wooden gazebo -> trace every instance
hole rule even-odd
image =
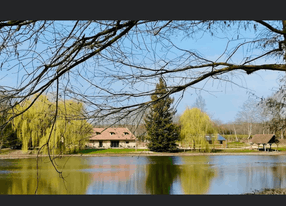
[[[260,143],[261,144],[263,145],[263,150],[266,151],[265,145],[269,144],[270,146],[270,150],[273,143],[278,144],[279,142],[279,141],[275,135],[273,134],[257,134],[255,135],[254,135],[250,141],[251,143],[256,144],[257,144],[259,148]]]

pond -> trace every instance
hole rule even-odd
[[[36,167],[36,159],[4,159],[0,160],[0,194],[34,194],[37,187],[37,194],[242,194],[265,188],[286,188],[286,155],[272,156],[254,156],[240,155],[232,156],[184,156],[162,157],[151,156],[105,157],[66,157],[55,160],[59,170],[63,171],[63,175],[64,179],[60,178],[58,173],[56,172],[47,158],[40,158],[38,171]]]

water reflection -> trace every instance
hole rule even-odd
[[[65,181],[62,180],[46,158],[42,158],[39,165],[39,183],[38,194],[240,194],[247,193],[265,188],[286,188],[286,156],[206,156],[172,157],[154,157],[76,157],[59,159],[56,162],[60,170],[63,170]],[[0,194],[34,194],[37,183],[36,159],[23,159],[21,160],[0,160]]]
[[[89,169],[91,176],[92,183],[89,187],[87,193],[90,194],[130,194],[134,193],[134,184],[137,180],[134,181],[134,175],[136,172],[135,158],[131,158],[129,157],[125,158],[119,157],[105,157],[103,158],[95,158],[89,163],[92,164],[91,169]]]
[[[274,180],[273,187],[276,188],[282,188],[283,185],[285,185],[286,168],[285,166],[280,165],[276,165],[271,168],[273,175]]]
[[[212,157],[213,162],[215,163],[214,165],[217,171],[217,175],[210,186],[208,193],[211,194],[239,194],[250,193],[255,190],[260,190],[264,188],[285,188],[286,186],[285,172],[286,167],[285,163],[285,157],[281,156],[250,156],[225,156],[220,158],[216,157]]]
[[[57,164],[62,167],[65,167],[65,170],[63,174],[66,180],[61,179],[58,174],[51,165],[45,157],[39,163],[39,182],[37,194],[85,194],[88,185],[90,181],[90,175],[87,173],[83,173],[78,170],[82,165],[82,160],[78,158],[75,158],[71,161],[65,161],[67,159],[57,160]],[[36,159],[22,159],[20,160],[8,160],[11,167],[9,167],[11,173],[3,178],[0,177],[0,194],[34,194],[36,189],[37,184],[37,180]]]
[[[147,171],[146,185],[146,189],[147,193],[152,194],[170,194],[172,184],[180,172],[180,170],[179,166],[172,164],[174,163],[173,158],[175,157],[154,157],[150,156],[149,158],[148,156],[149,163],[147,166]]]
[[[208,156],[201,156],[197,157],[181,157],[184,166],[182,166],[180,172],[181,186],[184,194],[203,194],[207,193],[212,180],[215,176],[215,171],[213,167],[212,169],[210,163],[209,165],[210,160]]]

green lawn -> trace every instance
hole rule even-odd
[[[278,147],[278,149],[277,148],[276,146],[272,146],[272,149],[276,149],[279,151],[286,151],[286,146],[282,147]]]
[[[1,149],[0,154],[1,155],[5,155],[9,154],[11,150],[9,149]]]
[[[257,150],[241,149],[215,149],[213,150],[212,150],[208,153],[247,153],[258,152]],[[186,153],[205,153],[203,152],[199,152],[198,150],[194,151],[189,151],[191,150],[184,152]],[[183,151],[182,153],[184,153]]]
[[[229,149],[225,150],[216,150],[212,152],[214,153],[246,153],[259,152],[256,150],[242,149]]]
[[[136,149],[138,150],[132,149],[87,149],[79,151],[80,154],[96,154],[113,153],[132,153],[136,152],[149,151],[148,149]]]
[[[238,148],[242,147],[249,146],[248,144],[241,142],[228,142],[227,144],[229,149],[230,148]]]

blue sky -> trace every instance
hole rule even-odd
[[[243,104],[249,97],[250,92],[261,98],[269,97],[278,87],[278,83],[277,78],[283,76],[284,72],[270,71],[261,71],[255,72],[250,75],[244,74],[246,72],[238,71],[231,80],[238,85],[219,81],[214,81],[202,82],[196,85],[197,89],[204,85],[204,90],[200,91],[196,91],[191,88],[188,89],[177,108],[177,113],[182,114],[187,106],[192,106],[200,93],[205,101],[208,114],[214,119],[218,119],[225,123],[235,121],[236,116]],[[217,38],[205,35],[200,40],[189,40],[189,44],[184,43],[179,45],[187,49],[195,50],[204,55],[205,58],[215,60],[222,54],[225,49],[228,40],[232,38],[231,34],[226,38]],[[232,59],[234,63],[239,63],[246,51],[246,48],[240,48]],[[252,39],[253,34],[242,31],[241,30],[240,37],[244,37],[246,41]],[[258,64],[274,63],[278,63],[273,60],[266,59],[268,60],[259,60]],[[228,44],[229,49],[233,48],[237,42],[235,41]],[[225,57],[223,57],[217,62],[223,61]],[[254,54],[258,54],[259,51],[254,51]],[[179,97],[176,94],[174,98]],[[229,72],[228,76],[232,77]]]
[[[211,92],[201,91],[201,94],[205,101],[206,105],[207,112],[211,115],[212,119],[218,119],[225,123],[234,121],[236,117],[237,113],[240,109],[245,101],[249,98],[249,91],[253,93],[259,97],[269,97],[278,86],[277,80],[278,76],[282,74],[282,72],[266,71],[260,71],[249,75],[244,75],[245,81],[243,85],[249,89],[245,89],[234,85],[222,83],[222,86],[217,87],[218,83],[215,83],[212,88],[212,84],[207,84],[205,89]],[[190,88],[182,100],[177,108],[177,113],[182,114],[187,106],[192,106],[195,101],[197,94],[193,91]]]
[[[205,100],[206,104],[207,112],[211,115],[212,119],[218,119],[225,123],[230,122],[235,120],[236,115],[240,108],[249,96],[249,91],[260,97],[268,97],[273,93],[273,89],[278,88],[277,77],[283,74],[283,72],[261,71],[252,73],[251,75],[246,75],[245,72],[236,72],[231,80],[240,86],[216,80],[214,81],[202,82],[194,86],[197,88],[204,88],[200,93]],[[185,39],[181,42],[180,33],[177,37],[173,39],[177,45],[184,49],[192,51],[196,51],[203,55],[206,59],[217,60],[224,51],[228,40],[237,37],[230,33],[226,38],[217,38],[206,35],[202,36],[198,33],[197,37],[201,37],[196,40],[192,39]],[[177,108],[177,113],[182,114],[187,106],[192,106],[199,93],[199,89],[195,91],[193,88],[188,88],[184,95],[184,96]],[[8,77],[1,79],[6,73],[1,71],[0,76],[1,85],[7,85],[11,86],[16,85],[17,79],[17,74],[10,73]],[[246,48],[242,48],[232,57],[233,62],[240,63],[241,59],[246,51]],[[254,34],[242,32],[241,30],[240,37],[245,37],[245,40],[250,40]],[[157,45],[153,45],[156,52],[157,58],[164,57],[164,53],[160,53],[160,48],[155,48]],[[173,50],[173,53],[168,54],[168,58],[173,58],[180,53],[178,50]],[[140,87],[144,88],[153,89],[153,85],[144,85],[139,83]],[[229,49],[233,48],[237,42],[236,41],[228,43]],[[114,83],[112,88],[118,89],[115,87],[122,87],[121,83]],[[89,70],[103,69],[98,66],[89,67]],[[223,56],[218,62],[224,60],[225,56]],[[175,95],[175,99],[178,100],[178,95]],[[125,46],[131,46],[128,42]],[[231,72],[227,76],[232,77]],[[145,98],[145,102],[150,99]],[[80,66],[74,69],[80,69]],[[150,52],[150,57],[153,55]],[[261,61],[261,64],[266,63]],[[140,57],[141,53],[137,56]],[[273,59],[271,63],[274,63]],[[90,93],[94,93],[91,90]]]

